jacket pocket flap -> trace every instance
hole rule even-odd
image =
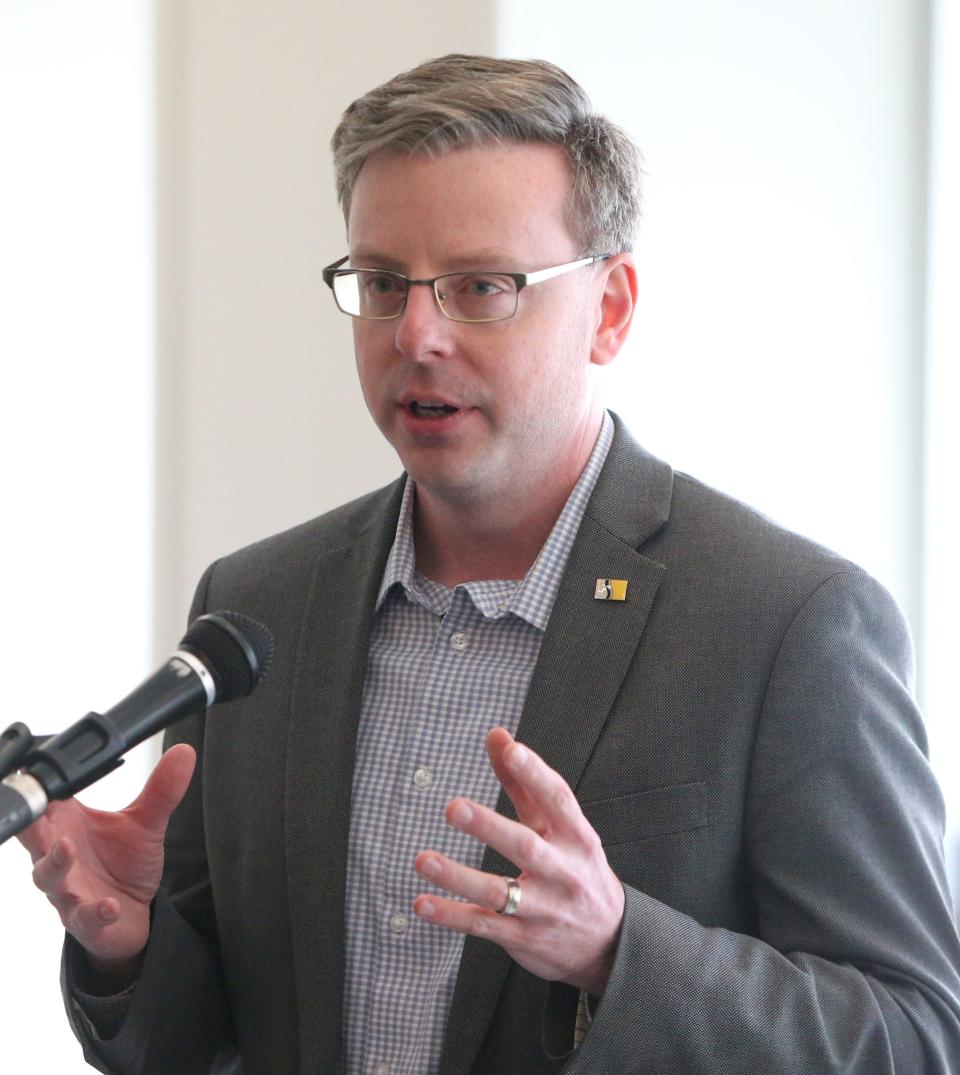
[[[605,849],[610,849],[651,838],[689,831],[706,826],[710,822],[707,785],[701,781],[642,790],[622,796],[585,802],[581,804],[584,815],[600,836]]]

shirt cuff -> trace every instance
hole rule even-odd
[[[581,989],[579,994],[577,1010],[575,1021],[573,1045],[575,1049],[579,1046],[588,1031],[593,1019],[593,1008],[597,1002]]]

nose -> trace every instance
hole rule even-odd
[[[404,311],[397,320],[395,341],[397,349],[404,357],[416,361],[422,361],[432,356],[443,357],[449,353],[452,341],[453,323],[443,315],[438,306],[432,286],[416,284],[410,286]]]

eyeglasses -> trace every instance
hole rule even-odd
[[[473,323],[492,322],[511,318],[517,312],[519,291],[523,288],[612,257],[612,254],[603,254],[528,273],[477,271],[447,273],[432,279],[411,279],[399,273],[384,269],[340,268],[350,257],[344,257],[323,269],[323,280],[332,290],[336,304],[343,313],[365,319],[385,320],[398,318],[404,311],[411,285],[432,287],[440,312],[451,321]]]

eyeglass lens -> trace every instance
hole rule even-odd
[[[461,321],[491,321],[512,317],[517,307],[517,291],[515,282],[511,277],[495,273],[452,273],[439,277],[434,287],[441,310],[448,318]],[[388,319],[398,317],[404,308],[408,286],[406,279],[398,275],[374,270],[355,270],[334,276],[335,295],[340,309],[353,316],[375,319]]]

